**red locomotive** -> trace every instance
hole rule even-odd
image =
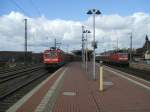
[[[45,50],[43,54],[43,63],[45,64],[46,68],[53,67],[58,67],[63,65],[68,62],[72,61],[76,61],[80,60],[80,57],[78,56],[76,56],[72,54],[66,53],[63,51],[59,49],[53,48],[53,47],[49,50]]]
[[[43,54],[43,61],[47,68],[48,67],[52,67],[63,66],[61,65],[65,64],[66,60],[65,54],[62,50],[53,48],[49,49],[51,50],[45,50]]]
[[[110,51],[102,53],[101,55],[96,57],[96,61],[102,61],[109,64],[113,64],[124,65],[128,65],[129,63],[128,57],[128,53],[123,50],[119,50],[117,51]]]

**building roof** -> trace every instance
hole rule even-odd
[[[146,34],[145,41],[145,42],[142,48],[138,48],[136,52],[137,54],[144,55],[146,51],[150,52],[150,42],[148,36]]]

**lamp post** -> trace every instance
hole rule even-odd
[[[132,34],[131,32],[130,41],[130,62],[132,62]]]
[[[85,51],[86,55],[85,53],[86,58],[85,56],[86,61],[85,66],[87,72],[87,68],[88,56],[88,49],[87,51],[88,45],[88,41],[87,34],[92,32],[88,31],[90,30],[86,30],[82,32],[85,33],[86,33],[86,39],[85,37],[86,45],[86,53]]]
[[[27,55],[27,19],[24,19],[25,23],[25,43],[24,47],[25,45],[24,50],[24,54],[25,52],[24,57],[24,63],[26,66],[28,58]]]
[[[100,15],[102,13],[98,10],[96,9],[92,9],[88,11],[87,14],[89,15],[93,15],[93,44],[92,42],[93,50],[93,79],[96,80],[95,69],[95,50],[97,46],[96,42],[95,41],[95,17],[96,15]]]
[[[128,33],[127,33],[130,37],[130,43],[128,52],[129,56],[129,61],[131,64],[132,60],[132,32]]]
[[[82,62],[84,67],[85,62],[84,55],[84,32],[83,34],[84,30],[84,26],[82,26]]]

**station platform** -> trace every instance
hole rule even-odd
[[[145,81],[136,77],[128,76],[128,74],[124,74],[113,69],[108,67],[104,66],[104,91],[100,92],[99,89],[99,64],[96,65],[96,80],[93,80],[92,73],[92,63],[88,62],[88,69],[86,72],[81,62],[73,62],[61,68],[42,83],[27,95],[7,110],[7,112],[44,112],[150,112],[150,82]]]

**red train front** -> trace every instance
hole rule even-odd
[[[119,64],[124,65],[122,64],[127,65],[128,63],[128,53],[123,53],[118,51],[113,53],[109,56],[109,62],[116,64]]]
[[[62,50],[58,49],[52,49],[48,50],[45,50],[43,54],[43,61],[47,68],[48,67],[54,67],[63,66],[61,65],[65,64],[65,59],[64,52]]]
[[[120,50],[116,51],[110,51],[103,53],[95,59],[98,61],[100,61],[100,60],[105,62],[106,63],[113,64],[124,65],[128,65],[129,64],[128,57],[128,53],[123,51],[124,50]]]

